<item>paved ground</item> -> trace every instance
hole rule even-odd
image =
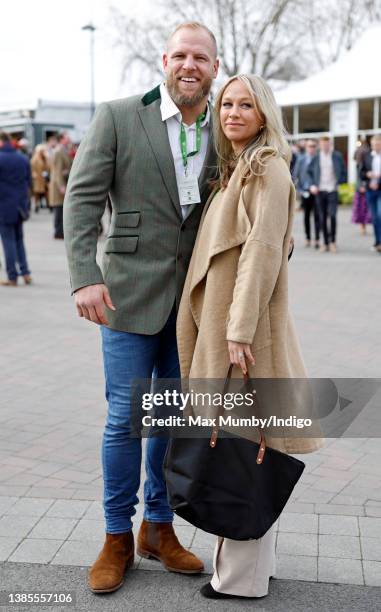
[[[92,563],[103,540],[101,501],[102,486],[99,451],[105,408],[98,328],[76,317],[69,291],[63,243],[51,240],[51,218],[45,210],[26,224],[26,241],[35,284],[29,287],[0,288],[1,386],[0,413],[0,534],[1,588],[11,588],[12,580],[38,590],[43,575],[52,586],[70,574],[83,599],[78,610],[98,609],[97,599],[85,594],[82,587],[83,567]],[[328,441],[326,447],[317,453],[303,457],[307,468],[279,522],[277,541],[277,577],[285,580],[272,581],[271,596],[255,607],[265,610],[302,610],[307,594],[315,604],[325,600],[322,610],[381,609],[381,599],[376,607],[370,604],[380,593],[381,579],[381,439],[359,437]],[[349,211],[339,211],[339,254],[323,254],[304,249],[300,214],[296,221],[296,252],[290,267],[291,303],[306,362],[311,376],[346,377],[380,377],[379,356],[381,352],[380,268],[381,256],[370,251],[372,236],[361,237],[349,219]],[[148,593],[158,595],[158,609],[175,609],[180,588],[184,596],[184,609],[203,609],[197,590],[200,582],[183,582],[175,575],[163,575],[157,563],[143,560],[137,563],[138,572],[131,577],[131,602],[139,603],[138,589],[152,577],[143,610],[151,610]],[[210,571],[214,538],[178,519],[177,530],[182,541],[205,560],[206,571]],[[369,422],[380,425],[379,396],[369,402]],[[124,600],[119,594],[110,604],[115,610]],[[136,523],[137,527],[143,510],[139,504]],[[326,583],[359,585],[345,588]],[[368,597],[369,606],[361,607]],[[348,603],[348,592],[354,603]]]
[[[40,592],[53,591],[57,593],[71,593],[75,598],[75,605],[53,608],[65,612],[81,611],[140,612],[230,612],[237,610],[255,610],[255,612],[340,612],[379,612],[381,605],[380,589],[376,587],[355,586],[273,579],[268,597],[259,600],[208,601],[199,594],[199,589],[206,581],[205,577],[183,576],[176,574],[166,574],[164,580],[162,571],[153,571],[139,570],[128,574],[126,582],[118,592],[109,595],[97,596],[90,593],[86,587],[86,569],[78,567],[43,565],[32,565],[8,563],[0,567],[2,578],[2,589],[15,589],[15,585],[25,590]],[[8,606],[5,611],[10,612],[32,610],[36,612],[48,611],[52,612],[52,607],[18,607]]]

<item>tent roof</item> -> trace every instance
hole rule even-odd
[[[365,32],[352,49],[342,56],[334,63],[330,65],[317,74],[298,82],[293,83],[281,90],[275,92],[277,102],[282,106],[287,106],[363,98],[369,98],[381,96],[381,72],[378,65],[378,60],[380,56],[381,26],[374,26]]]

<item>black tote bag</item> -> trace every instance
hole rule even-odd
[[[245,540],[261,538],[279,517],[305,467],[303,462],[291,456],[266,446],[266,442],[261,430],[259,443],[236,436],[228,435],[216,426],[211,432],[210,438],[170,438],[164,462],[164,469],[170,506],[176,514],[200,529],[213,534],[235,540]],[[231,365],[225,384],[225,393],[232,371]]]

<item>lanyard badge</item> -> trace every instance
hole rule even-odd
[[[181,121],[180,138],[180,142],[185,176],[178,181],[180,203],[182,206],[196,203],[200,203],[201,200],[199,191],[198,178],[196,174],[188,175],[188,157],[191,157],[199,153],[201,146],[201,124],[204,120],[206,115],[203,113],[196,118],[196,149],[188,153],[187,148],[186,132],[183,124]]]

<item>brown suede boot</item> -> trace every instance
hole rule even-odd
[[[134,540],[132,531],[120,534],[106,534],[106,540],[102,550],[97,559],[89,571],[88,578],[88,585],[92,592],[97,593],[107,593],[112,592],[120,588],[124,581],[124,575],[126,570],[132,567],[134,560]]]
[[[204,568],[203,562],[192,553],[182,547],[177,538],[173,528],[172,523],[162,523],[150,522],[143,520],[138,534],[137,553],[144,558],[152,558],[161,561],[165,568],[170,571],[187,574],[193,574],[202,572]]]

